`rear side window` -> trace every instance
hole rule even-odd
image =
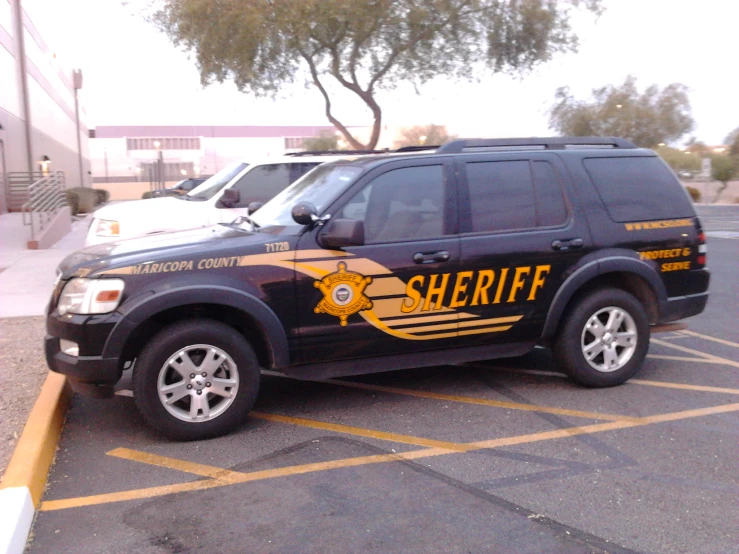
[[[612,220],[619,222],[681,218],[694,216],[694,212],[691,202],[680,184],[670,170],[657,157],[615,157],[611,158],[586,158],[583,163],[603,202]]]
[[[524,160],[518,161],[484,162],[471,162],[466,164],[466,172],[470,198],[471,232],[485,232],[508,231],[558,225],[566,222],[567,212],[560,185],[553,167],[547,162],[541,161],[531,162]]]

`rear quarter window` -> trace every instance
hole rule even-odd
[[[694,213],[692,204],[687,194],[677,179],[658,157],[610,157],[608,158],[587,158],[582,162],[605,206],[611,219],[617,222],[654,220],[693,217]]]

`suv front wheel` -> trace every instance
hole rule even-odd
[[[648,349],[650,334],[648,317],[642,304],[632,295],[620,289],[605,288],[593,291],[580,298],[566,313],[555,341],[553,350],[558,364],[573,380],[583,385],[593,387],[607,387],[622,384],[634,375],[642,365]]]
[[[164,434],[176,440],[198,440],[212,438],[228,433],[244,421],[256,398],[259,388],[260,370],[257,358],[250,344],[235,329],[217,321],[198,319],[173,324],[164,328],[153,337],[140,354],[134,367],[133,382],[134,399],[141,414],[151,425]]]

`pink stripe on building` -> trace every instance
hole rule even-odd
[[[335,128],[331,126],[98,126],[95,130],[95,138],[153,137],[200,137],[223,138],[247,138],[296,137],[317,136],[323,131],[335,132]]]

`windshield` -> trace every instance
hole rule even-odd
[[[363,172],[361,167],[346,165],[338,165],[328,164],[318,166],[284,190],[263,206],[251,217],[261,227],[295,225],[291,211],[293,206],[297,203],[303,201],[311,202],[316,208],[319,214]]]
[[[192,199],[199,200],[207,200],[211,198],[226,185],[237,175],[249,165],[242,162],[236,162],[227,166],[218,172],[188,193],[186,196]]]

